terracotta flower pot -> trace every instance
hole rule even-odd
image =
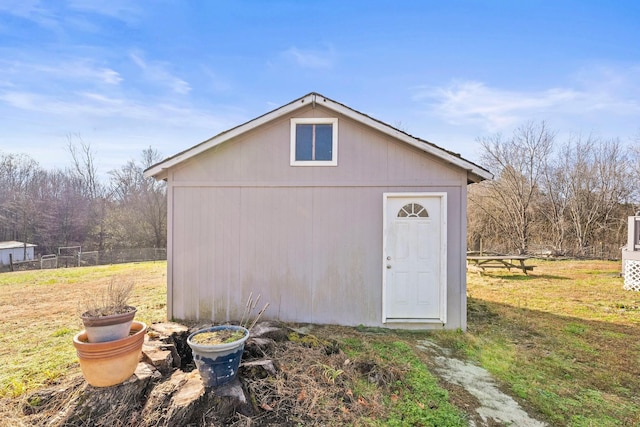
[[[249,331],[244,327],[232,325],[224,325],[202,329],[195,332],[188,337],[187,342],[193,352],[193,357],[205,387],[217,387],[232,381],[237,375],[244,348],[244,344],[249,336]],[[242,338],[232,342],[219,344],[198,344],[192,340],[196,335],[208,332],[225,331],[223,330],[240,331],[244,332]]]
[[[137,311],[136,307],[128,306],[129,311],[122,313],[104,316],[89,316],[87,311],[81,315],[81,316],[87,335],[89,342],[94,343],[110,341],[116,340],[124,338],[128,335],[132,325],[133,320]]]
[[[105,387],[114,385],[124,382],[134,373],[140,359],[142,346],[147,328],[145,323],[134,321],[130,329],[130,335],[122,339],[98,343],[92,343],[88,342],[87,332],[84,330],[74,336],[73,341],[79,360],[81,369],[85,378],[90,385],[97,387]]]

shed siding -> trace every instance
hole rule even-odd
[[[454,185],[466,184],[466,173],[458,168],[428,156],[423,152],[347,118],[339,116],[338,167],[290,167],[289,162],[290,123],[288,117],[247,133],[183,163],[174,171],[173,178],[175,185],[279,185],[386,185],[390,183],[402,185],[420,185],[436,183]],[[312,114],[323,118],[336,116],[320,108],[297,113],[295,117],[307,117]]]
[[[339,116],[338,167],[290,167],[289,162],[289,118],[278,120],[246,133],[178,165],[169,174],[170,265],[169,272],[169,317],[219,321],[240,320],[249,294],[261,295],[261,303],[271,303],[265,317],[291,321],[351,325],[382,326],[382,240],[383,192],[448,192],[447,328],[465,327],[464,262],[465,228],[466,172],[350,119]],[[295,117],[336,117],[318,106],[300,111]]]
[[[322,323],[381,325],[382,295],[382,193],[390,191],[407,191],[406,187],[399,188],[377,187],[329,187],[317,188],[297,187],[256,188],[176,187],[174,191],[174,201],[191,207],[174,212],[175,224],[180,224],[174,235],[174,276],[170,281],[173,287],[173,318],[210,319],[217,322],[240,319],[248,294],[261,295],[261,301],[271,303],[265,316],[282,320]],[[451,323],[455,324],[460,316],[460,260],[448,263],[448,311]],[[455,212],[460,195],[459,188],[443,187],[416,187],[410,191],[447,191],[451,211]],[[449,242],[460,241],[459,215],[455,214],[448,223]],[[459,246],[453,243],[448,246],[449,255],[454,255]]]
[[[14,248],[0,249],[0,265],[9,265],[12,257],[13,262],[19,262],[23,261],[34,260],[34,249],[32,246],[26,248],[26,259],[25,256],[24,247]]]

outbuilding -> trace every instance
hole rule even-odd
[[[249,294],[269,305],[263,317],[292,322],[402,328],[466,328],[466,225],[467,185],[491,178],[490,172],[458,155],[411,135],[317,93],[311,93],[149,167],[144,176],[167,181],[168,207],[168,318],[220,322],[241,320]]]
[[[8,265],[12,262],[17,262],[34,260],[34,252],[35,244],[27,243],[16,241],[5,241],[0,243],[0,265]]]

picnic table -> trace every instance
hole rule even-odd
[[[527,265],[525,262],[532,257],[525,255],[467,255],[467,270],[483,271],[487,268],[507,268],[509,271],[513,268],[522,270],[525,275],[529,273],[526,272],[533,270],[535,266]]]

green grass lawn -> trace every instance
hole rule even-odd
[[[619,277],[620,262],[596,261],[536,261],[535,272],[529,276],[495,271],[481,276],[468,274],[468,334],[436,333],[441,344],[457,349],[457,354],[475,361],[484,367],[508,387],[512,394],[526,401],[528,405],[540,412],[555,426],[640,426],[640,293],[623,290],[623,279]]]
[[[376,402],[381,406],[374,416],[360,420],[357,425],[398,425],[451,426],[466,425],[465,413],[451,404],[458,401],[426,367],[424,353],[415,349],[416,340],[429,339],[454,350],[456,356],[472,360],[489,370],[499,382],[531,412],[555,426],[640,426],[640,293],[623,290],[619,262],[587,261],[535,261],[535,271],[528,276],[496,270],[481,276],[471,272],[468,277],[468,331],[410,332],[381,330],[380,334],[353,328],[336,328],[333,338],[337,339],[346,355],[353,360],[374,360],[389,373],[389,384],[385,384],[385,393],[366,381],[356,380],[348,385],[350,393],[366,402]],[[135,282],[131,304],[138,307],[137,319],[148,323],[166,320],[166,262],[155,262],[0,274],[0,309],[2,313],[0,342],[0,398],[17,399],[39,388],[80,372],[71,339],[83,327],[78,317],[83,299],[88,293],[97,292],[114,280]],[[327,378],[340,377],[340,367],[326,367]]]

